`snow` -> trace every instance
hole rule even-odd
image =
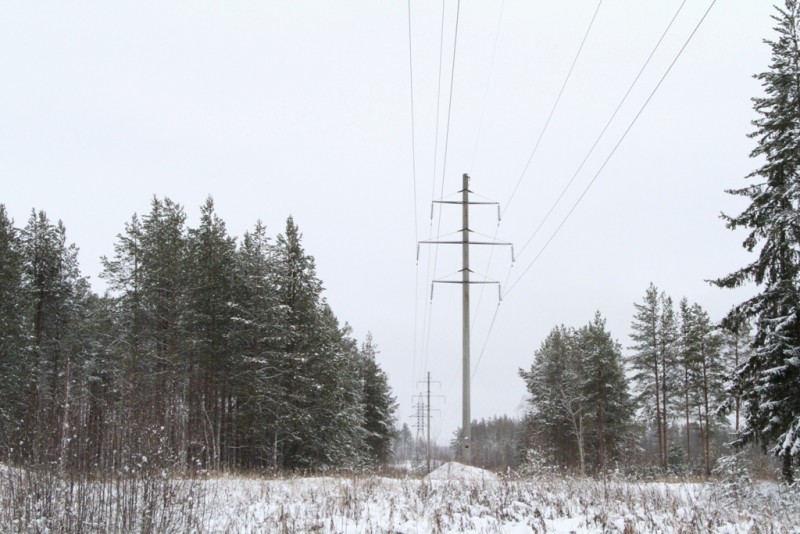
[[[498,476],[491,472],[480,468],[469,466],[456,462],[447,462],[429,473],[425,478],[429,480],[449,481],[453,480],[458,481],[468,481],[472,482],[485,481],[497,482],[499,480]]]
[[[800,534],[800,494],[777,484],[759,484],[732,495],[723,484],[607,481],[565,477],[510,479],[456,463],[443,465],[425,478],[388,478],[364,475],[288,478],[265,478],[224,476],[202,479],[173,479],[172,483],[150,485],[147,491],[156,492],[148,503],[157,503],[158,524],[163,531],[210,533],[237,532],[391,532],[396,534],[501,532],[506,533],[557,532],[593,533],[610,532],[793,532]],[[97,482],[51,484],[48,489],[49,502],[37,500],[35,488],[28,491],[28,499],[9,499],[9,495],[19,494],[28,479],[19,471],[0,468],[0,531],[75,531],[77,509],[62,504],[78,501],[76,492],[83,492],[82,509],[93,510],[91,529],[80,523],[87,532],[119,530],[119,519],[101,515],[116,508],[108,500],[129,499],[136,486],[127,485],[125,494],[114,494],[113,481],[104,489]],[[135,525],[148,525],[144,516],[152,511],[141,505],[142,519]]]

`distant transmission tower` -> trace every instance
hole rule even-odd
[[[420,448],[419,444],[424,440],[425,426],[425,413],[426,405],[421,394],[414,397],[418,399],[414,406],[416,409],[416,435],[414,445],[414,466],[421,466],[420,452]]]
[[[427,390],[426,397],[427,395],[426,415],[424,416],[427,421],[426,424],[426,458],[427,472],[431,472],[431,461],[432,457],[431,452],[431,413],[432,409],[431,400],[432,397],[431,392],[431,383],[442,385],[436,381],[432,382],[431,379],[430,372],[427,372],[427,380],[423,382],[418,381],[418,384],[423,383],[427,385]],[[434,398],[444,398],[444,395],[433,395]],[[440,412],[440,410],[436,409],[432,411]],[[423,397],[421,393],[419,397]]]

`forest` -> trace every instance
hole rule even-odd
[[[93,293],[77,262],[77,247],[69,242],[64,224],[52,221],[44,211],[32,211],[27,223],[18,228],[0,206],[0,459],[13,465],[52,466],[61,471],[102,472],[149,466],[158,468],[231,470],[254,469],[287,470],[374,466],[388,461],[394,426],[395,402],[386,376],[376,361],[377,347],[370,335],[360,344],[327,304],[312,256],[305,252],[298,226],[289,216],[284,232],[271,239],[260,221],[239,240],[229,235],[209,196],[202,208],[198,226],[188,228],[183,207],[168,198],[153,198],[147,215],[133,215],[115,241],[113,257],[103,257],[101,275],[109,288],[103,296]]]

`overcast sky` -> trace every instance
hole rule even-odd
[[[460,270],[459,250],[423,249],[417,266],[415,241],[461,229],[459,209],[448,206],[430,222],[430,200],[459,191],[462,172],[472,176],[471,189],[507,209],[499,228],[493,208],[473,208],[473,230],[515,243],[517,262],[511,267],[509,250],[472,250],[472,269],[504,283],[505,299],[497,309],[497,289],[473,290],[473,365],[486,346],[474,375],[472,416],[520,415],[526,391],[516,369],[530,366],[534,352],[554,325],[582,326],[600,309],[613,336],[627,348],[634,302],[640,301],[650,281],[675,298],[701,303],[716,320],[750,292],[711,288],[704,280],[726,274],[749,260],[738,234],[725,229],[719,211],[736,213],[745,206],[723,190],[741,185],[758,163],[749,159],[753,97],[762,90],[752,75],[768,68],[772,6],[767,0],[729,0],[717,2],[659,89],[579,205],[535,263],[531,263],[603,164],[707,9],[709,0],[688,0],[611,126],[542,229],[523,247],[581,163],[682,1],[605,0],[527,172],[523,173],[597,7],[597,1],[448,1],[442,3],[410,0],[416,174],[412,162],[408,6],[407,1],[267,2],[2,2],[0,14],[0,200],[21,227],[34,207],[65,223],[69,239],[80,247],[82,270],[102,293],[99,257],[112,254],[115,237],[133,213],[147,213],[152,195],[169,197],[185,206],[191,226],[209,193],[231,234],[239,236],[261,218],[275,236],[291,213],[299,225],[337,317],[351,324],[359,340],[371,330],[400,405],[397,418],[414,429],[412,398],[427,370],[438,383],[433,435],[444,444],[461,421],[461,315],[459,286],[438,285],[429,301],[434,258],[436,279]]]

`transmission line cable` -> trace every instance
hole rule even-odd
[[[575,56],[548,116],[531,153],[518,180],[512,192],[503,209],[503,216],[508,209],[513,199],[516,194],[523,179],[537,151],[560,101],[566,87],[570,79],[575,66],[578,60],[595,21],[603,0],[600,0],[596,8]]]
[[[411,15],[411,0],[407,0],[408,30],[409,60],[409,75],[411,127],[412,176],[413,182],[415,242],[419,241],[418,222],[418,202],[416,172],[415,112],[414,101],[413,64],[412,30]],[[414,313],[412,356],[412,383],[416,378],[416,374],[418,331],[418,320],[419,268],[419,262],[417,258],[415,272]]]
[[[510,196],[502,210],[500,219],[495,230],[495,239],[498,233],[502,219],[509,207],[511,202],[516,194],[523,179],[531,163],[548,128],[552,118],[560,102],[561,98],[570,79],[575,66],[583,49],[595,21],[603,0],[599,0],[591,19],[568,71],[543,127],[539,135],[532,151],[520,175]],[[479,294],[472,325],[474,326],[483,298],[483,287]],[[486,272],[489,271],[495,250],[491,250],[487,262]]]
[[[476,362],[472,370],[471,375],[473,379],[477,370],[480,364],[486,349],[492,331],[499,312],[500,306],[502,304],[502,300],[497,302],[497,304],[485,339],[478,357]]]
[[[472,157],[470,164],[470,169],[473,168],[481,136],[489,90],[494,67],[499,36],[505,5],[505,0],[503,0],[501,6],[496,28],[489,71],[487,76],[481,111]]]
[[[448,149],[452,107],[455,69],[457,53],[458,32],[460,13],[460,4],[461,0],[458,0],[457,5],[455,24],[451,74],[448,102],[448,108],[445,135],[445,142],[443,158],[443,165],[441,185],[440,198],[443,197],[446,174]],[[441,222],[441,211],[440,209],[437,227],[437,233],[439,233]],[[436,263],[436,259],[434,259],[434,268]]]
[[[440,115],[441,89],[444,33],[445,7],[446,7],[445,0],[442,0],[442,11],[440,29],[440,36],[439,59],[438,72],[437,93],[436,116],[434,142],[433,172],[432,181],[432,186],[431,201],[435,200],[436,190],[436,171],[438,156],[439,127]],[[432,224],[432,216],[431,218],[431,226]]]
[[[441,181],[441,189],[440,196],[443,196],[446,173],[447,158],[452,107],[455,67],[457,54],[458,32],[460,13],[460,6],[461,0],[458,0],[457,4],[454,35],[453,53],[452,60],[450,86],[448,102],[448,109],[445,133],[445,144],[443,158],[443,167]],[[433,273],[432,278],[435,274],[438,258],[438,245],[435,245],[433,254],[434,258],[433,263]],[[430,333],[431,329],[429,324],[428,329],[425,352],[425,364],[427,365],[428,354]],[[437,234],[440,234],[442,211],[440,208],[437,225]]]
[[[532,267],[553,239],[580,202],[597,178],[640,116],[692,39],[697,32],[716,2],[716,0],[712,1],[695,27],[651,93],[614,147],[611,152],[578,199],[542,248],[536,256],[510,288],[505,292],[504,296],[508,295]],[[474,374],[482,358],[492,332],[500,307],[501,301],[496,308],[481,351],[473,371]]]
[[[548,219],[578,175],[596,148],[632,91],[666,36],[687,1],[684,0],[680,5],[639,71],[603,128],[595,140],[593,144],[568,182],[532,234],[521,248],[516,257],[520,257]]]
[[[436,190],[436,173],[438,154],[439,126],[440,116],[441,88],[444,30],[445,10],[446,5],[444,0],[442,0],[442,10],[440,28],[440,40],[439,55],[438,78],[436,106],[436,116],[434,142],[434,147],[431,201],[435,200]],[[427,358],[430,334],[429,334],[431,315],[432,299],[425,299],[423,318],[423,344],[422,348],[423,360],[423,372],[427,364]],[[429,247],[427,256],[426,281],[426,286],[431,279],[435,276],[435,272],[432,272],[433,264],[431,261],[432,252]],[[432,211],[429,224],[429,238],[433,237],[433,213]]]
[[[408,18],[408,33],[409,55],[409,75],[411,126],[412,177],[413,181],[414,209],[414,219],[415,241],[419,241],[418,228],[417,182],[416,178],[415,127],[414,85],[413,80],[413,63],[412,40],[411,15],[411,0],[407,0]]]
[[[568,219],[577,207],[603,170],[645,109],[692,39],[715,4],[717,0],[713,0],[671,63],[620,138],[614,146],[609,154],[591,180],[546,242],[531,262],[524,270],[520,276],[508,290],[506,294],[510,293],[532,267],[553,240]]]
[[[449,138],[451,117],[453,94],[455,69],[457,53],[458,32],[460,13],[460,6],[461,0],[458,0],[457,5],[455,25],[453,51],[451,71],[451,77],[448,104],[447,125],[445,135],[445,143],[443,161],[443,165],[441,189],[440,196],[443,196],[446,172]],[[440,222],[441,220],[441,211],[440,213]]]

